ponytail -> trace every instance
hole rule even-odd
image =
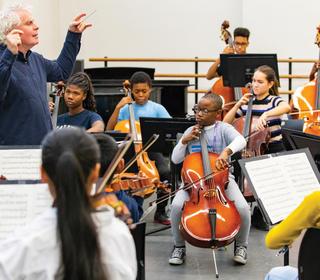
[[[43,147],[43,166],[52,182],[55,188],[56,198],[55,204],[57,211],[58,234],[61,241],[61,245],[62,265],[58,273],[65,280],[106,280],[106,275],[101,260],[101,254],[95,225],[91,215],[91,207],[87,187],[87,181],[90,174],[99,159],[98,147],[93,138],[80,129],[71,128],[67,129],[64,128],[51,133],[46,138]]]

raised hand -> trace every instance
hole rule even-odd
[[[18,54],[18,50],[20,45],[22,44],[21,40],[21,36],[23,33],[23,31],[17,29],[13,29],[13,30],[9,32],[6,36],[5,43],[8,49],[14,54]]]
[[[69,27],[69,31],[78,33],[82,33],[85,29],[92,26],[93,25],[89,23],[85,23],[83,19],[86,15],[87,14],[83,13],[74,18],[72,22]]]

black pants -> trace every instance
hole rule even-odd
[[[155,164],[158,170],[160,176],[160,180],[163,182],[164,181],[168,181],[170,184],[171,177],[168,158],[167,160],[162,153],[153,152],[149,152],[148,154],[150,159],[155,161]],[[165,212],[165,208],[167,204],[167,200],[166,200],[156,205],[158,206],[157,207],[156,212],[160,213],[164,213]],[[160,189],[158,189],[157,192],[157,199],[160,199],[167,195],[167,193]]]

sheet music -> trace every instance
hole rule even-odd
[[[41,153],[41,149],[0,149],[0,175],[4,176],[9,180],[39,180],[40,178]]]
[[[52,198],[49,192],[47,184],[10,184],[6,185],[0,185],[0,241],[6,238],[20,227],[25,225],[32,221],[37,216],[52,206]]]
[[[295,209],[307,194],[320,189],[320,185],[306,154],[303,152],[272,157],[265,159],[247,162],[244,164],[256,192],[270,218],[272,224],[276,223],[284,219],[291,211]]]

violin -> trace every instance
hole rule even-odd
[[[129,112],[129,120],[125,120],[118,122],[116,126],[115,125],[115,130],[118,130],[122,132],[129,132],[132,134],[134,141],[136,155],[142,150],[141,137],[140,123],[137,121],[135,119],[132,102],[128,104]],[[144,174],[144,175],[152,180],[159,180],[160,178],[159,173],[155,165],[155,162],[150,160],[147,153],[143,152],[137,156],[137,163],[140,173]],[[132,99],[130,85],[129,81],[126,80],[123,84],[125,90],[127,95]],[[150,188],[146,188],[143,196],[148,197],[154,193],[155,189]]]
[[[125,222],[129,225],[132,224],[132,220],[130,217],[130,213],[126,205],[121,201],[119,201],[115,194],[110,193],[105,191],[107,183],[111,180],[115,170],[121,160],[126,152],[129,148],[133,141],[133,139],[131,136],[127,136],[125,140],[121,143],[119,148],[115,156],[106,171],[102,178],[101,182],[97,186],[96,193],[91,197],[91,201],[93,208],[97,210],[101,210],[107,207],[112,207],[115,211],[115,215]]]
[[[320,136],[320,116],[319,112],[320,108],[320,69],[317,70],[317,75],[316,79],[307,83],[303,86],[297,88],[292,97],[292,101],[291,106],[298,110],[298,119],[304,119],[304,125],[303,132],[311,134]],[[315,43],[320,48],[320,26],[318,26],[317,31]],[[319,52],[319,61],[320,59],[320,50]]]
[[[211,92],[220,95],[223,101],[223,112],[224,114],[228,112],[237,101],[240,100],[243,95],[244,94],[249,92],[249,90],[245,88],[236,87],[234,88],[223,86],[223,78],[221,77],[217,79],[211,88]],[[222,40],[226,42],[229,46],[235,49],[233,39],[231,33],[227,30],[230,26],[229,22],[230,21],[224,20],[221,26],[221,34],[220,36]],[[223,119],[223,115],[222,117],[221,121]]]
[[[171,188],[169,185],[159,181],[155,181],[147,177],[146,178],[144,174],[123,173],[119,174],[115,174],[114,178],[112,182],[106,186],[105,191],[108,192],[112,192],[121,190],[130,191],[130,193],[135,195],[144,196],[148,189],[152,189],[153,193],[156,188],[162,189],[166,192],[170,192]]]
[[[223,171],[217,172],[216,163],[219,155],[212,153],[208,153],[206,145],[201,141],[201,153],[194,153],[187,155],[183,163],[182,172],[182,178],[184,183],[193,185],[189,192],[190,200],[185,202],[181,218],[180,227],[181,235],[191,244],[195,246],[205,248],[220,247],[230,244],[234,239],[240,228],[241,220],[240,215],[233,202],[229,200],[225,194],[225,187],[227,187],[229,172],[227,167]],[[212,172],[215,176],[207,178]]]

